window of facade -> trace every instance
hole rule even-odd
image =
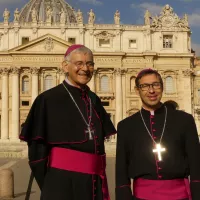
[[[137,43],[136,39],[130,39],[129,42],[129,48],[137,48]]]
[[[68,37],[68,42],[72,44],[75,44],[76,42],[76,38],[70,37],[69,39]]]
[[[52,75],[48,75],[45,77],[44,84],[44,89],[45,91],[51,89],[53,86],[53,79]]]
[[[102,48],[106,47],[110,47],[111,45],[110,39],[99,39],[99,47],[104,47]]]
[[[166,86],[165,84],[166,88],[165,86],[166,93],[173,93],[174,91],[174,87],[173,78],[171,76],[167,76],[169,77],[166,77],[166,84],[165,82]]]
[[[29,101],[22,101],[21,104],[22,102],[22,106],[29,106]]]
[[[109,92],[109,80],[108,76],[104,75],[103,75],[100,80],[100,88],[101,92]]]
[[[22,37],[22,45],[27,44],[29,41],[30,40],[29,37]]]
[[[28,76],[24,76],[23,78],[22,76],[22,93],[25,94],[29,93],[29,77]]]
[[[173,36],[171,35],[164,35],[163,38],[163,48],[173,48]]]

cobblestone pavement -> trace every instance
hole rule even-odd
[[[25,199],[25,195],[28,185],[28,183],[30,175],[30,170],[29,168],[27,159],[12,159],[0,158],[0,170],[3,166],[7,167],[8,166],[13,170],[14,174],[14,182],[15,196],[14,200],[23,200]],[[115,174],[114,170],[115,168],[115,158],[113,157],[108,157],[107,160],[107,173],[109,189],[111,197],[111,200],[113,200],[115,199],[114,195],[115,191],[115,182],[114,178]],[[40,194],[39,188],[38,187],[35,181],[33,183],[32,190],[30,198],[30,200],[39,200]]]

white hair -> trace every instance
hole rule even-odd
[[[74,50],[68,54],[65,58],[66,61],[70,61],[70,57],[72,53],[81,53],[88,54],[92,56],[93,56],[93,55],[92,51],[88,48],[84,46],[83,46],[79,48]]]

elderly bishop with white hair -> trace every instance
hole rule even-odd
[[[92,92],[86,84],[90,81],[93,74],[94,68],[93,53],[86,46],[77,44],[69,47],[65,55],[65,59],[63,63],[63,68],[67,75],[63,83],[51,89],[40,94],[34,102],[21,132],[20,139],[27,141],[29,149],[29,163],[33,174],[41,190],[41,200],[106,200],[110,200],[105,170],[106,164],[106,158],[104,146],[104,139],[116,133],[116,131],[108,115],[102,105],[100,99],[96,94]]]

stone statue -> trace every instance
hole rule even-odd
[[[156,14],[156,16],[152,18],[152,25],[150,26],[157,28],[161,26],[161,23],[159,18]]]
[[[144,21],[145,25],[150,25],[151,14],[147,9],[144,16]]]
[[[8,23],[9,21],[10,15],[10,11],[6,10],[8,9],[6,7],[3,13],[4,23]]]
[[[170,4],[166,4],[161,13],[161,15],[168,15],[173,14],[173,8],[168,5]]]
[[[66,20],[66,14],[63,8],[62,7],[60,14],[60,22],[61,24],[65,24]]]
[[[35,7],[34,7],[31,12],[32,22],[35,23],[37,22],[37,12]]]
[[[83,24],[83,15],[81,11],[79,10],[81,9],[78,9],[77,14],[77,20],[78,24]]]
[[[117,9],[114,15],[114,21],[116,25],[119,25],[120,23],[120,13]]]
[[[186,13],[183,18],[184,24],[187,26],[189,26],[188,19],[188,15]]]
[[[95,15],[92,9],[91,8],[90,12],[88,12],[89,17],[88,20],[88,24],[92,24],[93,25],[95,21]]]
[[[51,23],[52,21],[52,8],[49,6],[47,6],[46,11],[46,21],[47,23]]]
[[[20,13],[17,7],[16,10],[14,12],[14,22],[18,22],[19,20],[19,13]]]

